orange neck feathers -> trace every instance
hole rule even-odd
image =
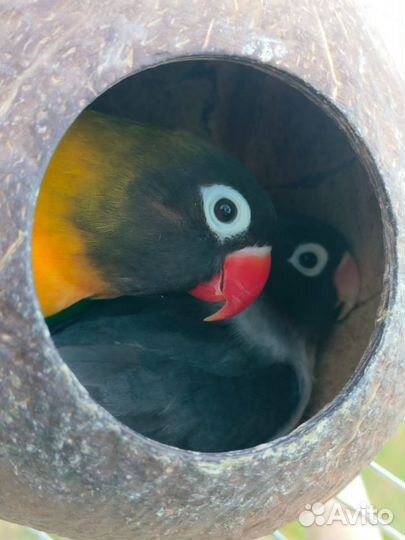
[[[33,265],[35,285],[42,310],[45,317],[50,316],[85,298],[114,296],[100,270],[95,267],[88,256],[87,247],[90,240],[75,224],[75,214],[78,204],[91,206],[92,202],[103,186],[103,176],[100,172],[108,168],[107,158],[108,154],[94,135],[97,130],[90,115],[83,120],[80,119],[70,128],[56,152],[45,175],[37,206],[33,235]]]

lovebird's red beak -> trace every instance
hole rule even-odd
[[[341,309],[339,315],[338,320],[343,320],[353,308],[357,302],[360,290],[360,277],[358,268],[352,256],[346,251],[334,275],[334,282],[338,296],[338,305]]]
[[[271,247],[266,246],[262,247],[249,247],[232,253],[226,257],[222,271],[214,276],[210,281],[201,284],[189,292],[193,296],[204,301],[216,303],[225,302],[224,306],[217,312],[203,320],[212,322],[228,319],[242,312],[258,298],[263,290],[269,276],[271,268]]]

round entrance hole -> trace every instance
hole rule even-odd
[[[383,300],[383,280],[385,263],[381,213],[368,170],[367,155],[343,118],[327,103],[297,81],[279,72],[266,73],[253,67],[222,60],[196,60],[171,63],[147,70],[124,80],[103,94],[91,104],[90,108],[104,113],[166,128],[184,130],[210,141],[243,162],[268,190],[278,211],[302,214],[318,218],[338,229],[348,241],[359,266],[361,277],[361,291],[358,305],[342,323],[337,324],[332,337],[317,357],[313,395],[303,418],[308,419],[336,397],[353,375],[367,349],[377,335],[377,323]]]

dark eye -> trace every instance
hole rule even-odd
[[[247,231],[251,222],[251,209],[246,199],[241,193],[227,185],[219,184],[215,184],[207,186],[202,186],[201,191],[203,206],[206,222],[210,230],[216,235],[220,242],[241,234]]]
[[[311,269],[315,267],[317,265],[318,261],[318,256],[313,252],[305,252],[299,255],[299,262],[301,266],[307,269]]]
[[[328,253],[322,245],[315,243],[305,243],[296,247],[288,262],[294,266],[302,275],[309,277],[316,277],[322,273],[329,259]]]
[[[235,219],[237,215],[237,210],[236,206],[234,202],[226,198],[222,198],[216,202],[214,207],[214,211],[216,218],[220,221],[224,223],[229,223]]]

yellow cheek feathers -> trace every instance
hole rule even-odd
[[[84,120],[80,120],[69,130],[55,154],[45,176],[39,198],[36,212],[33,236],[33,265],[35,285],[42,310],[45,317],[50,316],[85,298],[99,296],[115,296],[102,274],[91,262],[87,253],[87,240],[83,232],[74,225],[73,213],[78,202],[89,201],[89,212],[94,211],[91,207],[106,178],[110,167],[103,146],[96,144],[97,139],[94,135],[98,128],[93,124],[91,115],[84,115]]]

